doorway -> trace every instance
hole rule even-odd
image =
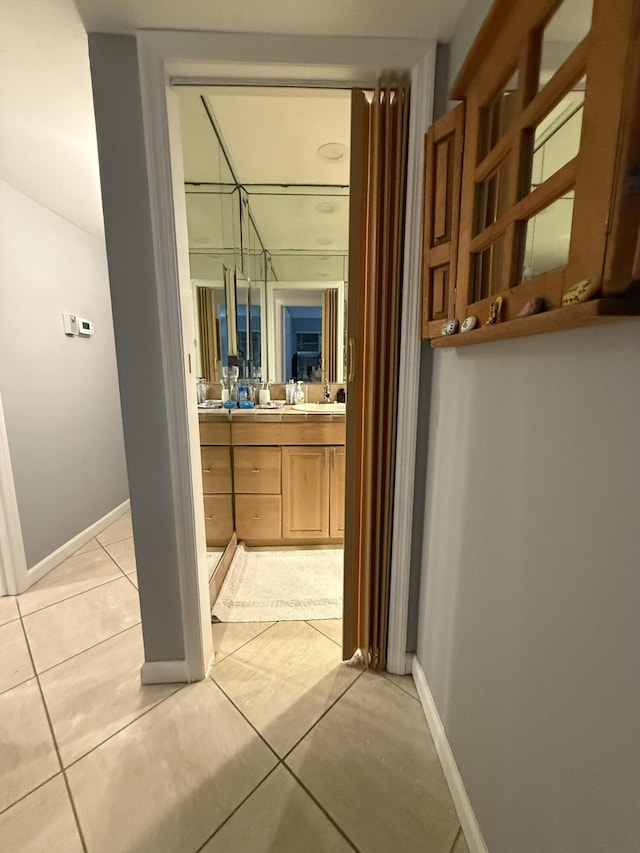
[[[349,225],[349,159],[351,98],[349,90],[248,87],[179,88],[178,93],[188,243],[198,381],[188,380],[197,394],[209,589],[213,622],[219,626],[236,623],[310,622],[335,638],[342,635],[346,409],[345,354]]]

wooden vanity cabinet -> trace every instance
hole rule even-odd
[[[234,465],[234,481],[236,524],[236,532],[239,539],[247,541],[269,541],[280,540],[282,533],[281,462],[281,447],[248,445],[233,447]]]
[[[231,468],[230,439],[229,423],[212,423],[202,422],[200,426],[201,456],[206,539],[207,547],[226,547],[234,532],[233,501],[233,488]]]
[[[345,499],[346,454],[345,447],[332,447],[330,451],[330,508],[329,531],[330,538],[344,539]]]

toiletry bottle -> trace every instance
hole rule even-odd
[[[295,398],[296,391],[296,387],[294,379],[292,377],[286,387],[286,403],[290,405],[294,405],[296,401]]]
[[[304,403],[305,399],[305,396],[301,381],[298,381],[296,385],[295,400],[296,403]]]
[[[260,390],[259,395],[259,401],[260,405],[268,405],[271,400],[270,394],[269,383],[264,381],[263,386]]]

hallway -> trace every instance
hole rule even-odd
[[[320,851],[469,853],[411,678],[380,675],[340,662],[340,621],[213,624],[215,661],[209,678],[197,684],[140,686],[139,670],[143,654],[130,517],[124,516],[19,598],[0,598],[0,768],[0,849],[11,851],[106,851],[110,853]]]

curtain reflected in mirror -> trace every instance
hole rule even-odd
[[[339,293],[337,288],[324,290],[323,297],[322,328],[322,369],[324,381],[338,382],[338,327]]]
[[[219,368],[221,359],[219,325],[219,320],[217,316],[215,302],[215,294],[213,288],[197,287],[197,297],[201,363],[200,368],[200,375],[210,382],[219,381],[220,372]]]

